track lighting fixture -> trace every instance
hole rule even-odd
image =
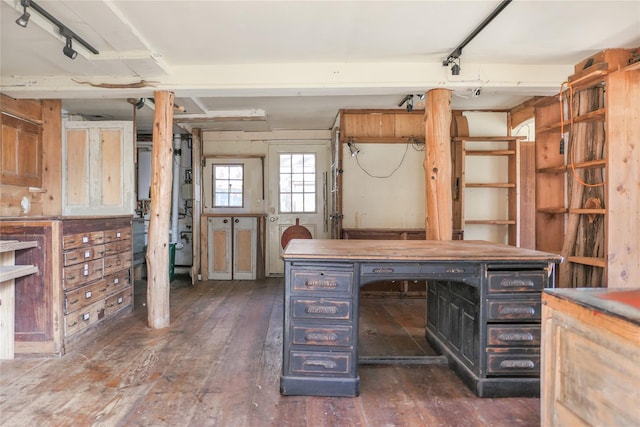
[[[77,55],[77,51],[75,51],[72,47],[72,39],[69,37],[66,38],[66,43],[63,49],[63,53],[69,58],[71,59],[75,59]]]
[[[452,75],[459,75],[460,71],[460,57],[462,53],[462,49],[469,43],[497,16],[510,4],[512,0],[503,0],[494,11],[481,22],[464,41],[457,46],[442,63],[443,66],[448,66],[452,63],[451,71]]]
[[[30,18],[30,14],[27,11],[28,6],[32,8],[58,28],[59,33],[66,39],[65,45],[63,48],[63,53],[71,59],[75,59],[77,56],[77,51],[72,48],[72,40],[74,39],[93,54],[100,54],[95,48],[50,14],[44,9],[32,0],[21,0],[20,3],[23,7],[23,14],[14,22],[23,28],[27,27]]]
[[[349,148],[351,156],[354,157],[360,152],[359,148],[352,142],[348,142],[347,144]]]
[[[20,26],[24,28],[26,28],[28,24],[30,18],[30,14],[27,11],[27,7],[28,1],[24,1],[23,3],[22,1],[23,9],[23,13],[15,22]]]

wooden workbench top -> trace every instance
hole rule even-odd
[[[345,260],[390,260],[413,261],[436,260],[485,261],[519,260],[553,262],[559,263],[563,260],[560,255],[483,241],[449,240],[444,241],[426,240],[349,240],[295,239],[290,241],[283,253],[283,260],[300,259]]]

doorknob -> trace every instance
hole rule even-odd
[[[278,218],[273,216],[269,218],[270,223],[271,222],[275,222],[277,219]]]
[[[236,224],[239,223],[239,219],[236,218],[234,221]]]

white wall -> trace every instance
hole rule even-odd
[[[372,144],[356,144],[360,150],[356,157],[351,156],[347,145],[343,143],[343,174],[342,178],[343,188],[343,228],[424,228],[425,224],[424,157],[424,145],[370,143]]]

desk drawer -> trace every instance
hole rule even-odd
[[[105,300],[103,299],[75,312],[65,316],[65,336],[70,336],[83,330],[89,326],[101,320],[105,317]]]
[[[316,292],[336,292],[351,293],[353,278],[353,271],[334,271],[330,270],[322,271],[296,271],[292,271],[293,279],[293,291],[298,291],[305,292],[309,291]]]
[[[292,340],[294,345],[336,346],[345,347],[350,347],[352,344],[352,326],[340,326],[328,325],[325,327],[318,327],[295,325],[292,328]]]
[[[413,275],[427,275],[441,277],[474,276],[478,274],[478,266],[474,264],[453,263],[451,264],[415,263],[383,263],[375,264],[372,263],[361,266],[361,275],[370,277],[375,276],[385,277],[390,276],[406,277]]]
[[[493,271],[488,273],[488,290],[490,294],[501,293],[524,292],[541,292],[547,282],[547,273],[544,271],[535,271],[521,272],[517,271],[499,272]]]
[[[521,347],[525,346],[538,347],[540,344],[541,330],[539,325],[496,325],[494,324],[487,327],[487,344],[490,346],[517,346]]]
[[[535,301],[531,299],[525,300],[487,300],[487,321],[539,321],[541,317],[541,300]]]
[[[86,247],[100,244],[104,243],[104,231],[98,231],[96,232],[87,232],[83,233],[71,234],[63,236],[63,250],[76,249],[74,248]]]
[[[129,240],[131,237],[131,227],[126,227],[124,228],[109,230],[104,231],[104,243],[114,242],[120,240]]]
[[[491,375],[499,375],[538,376],[540,372],[540,355],[538,350],[512,349],[499,352],[493,352],[487,349],[487,373]]]
[[[289,367],[290,374],[307,374],[344,375],[349,374],[351,370],[352,353],[346,352],[318,352],[296,351],[291,351]]]
[[[351,312],[352,302],[349,300],[342,300],[326,298],[292,298],[292,307],[293,311],[292,315],[294,319],[321,319],[344,320],[351,320],[352,317]]]
[[[131,286],[107,298],[105,302],[105,315],[108,316],[122,309],[131,305],[133,297]]]
[[[132,257],[131,251],[104,257],[104,276],[109,275],[126,268],[130,268],[132,264],[131,255]]]

